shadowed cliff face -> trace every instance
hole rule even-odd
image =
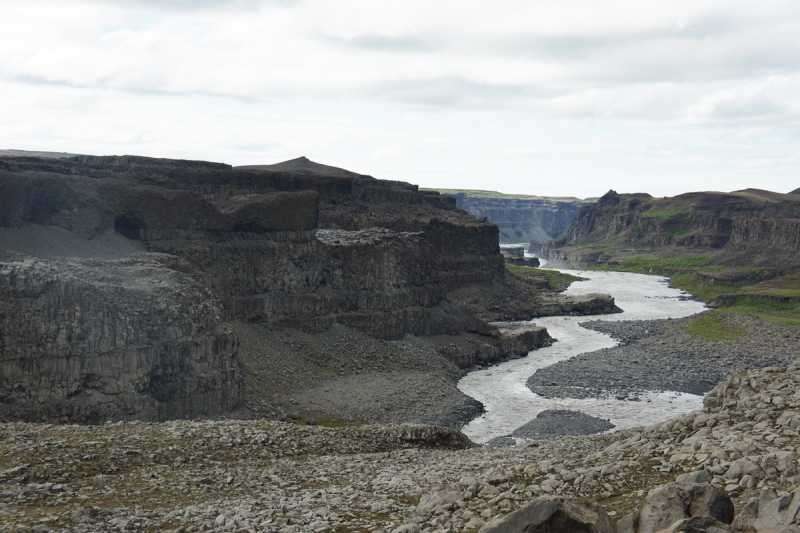
[[[478,196],[466,193],[454,194],[458,207],[477,217],[485,217],[499,228],[501,243],[535,242],[540,245],[562,234],[568,227],[584,202],[576,199],[523,198]]]
[[[109,419],[159,420],[224,414],[242,403],[242,378],[237,361],[238,341],[229,324],[234,320],[261,324],[273,330],[292,328],[315,333],[341,323],[379,339],[398,339],[406,335],[456,335],[468,332],[490,338],[498,332],[463,308],[446,301],[448,289],[503,281],[504,271],[496,226],[456,210],[452,199],[417,191],[415,186],[360,176],[314,176],[231,168],[223,164],[142,158],[81,156],[74,159],[0,158],[0,367],[0,417],[97,422]],[[546,334],[505,344],[497,352],[523,351],[546,338]]]

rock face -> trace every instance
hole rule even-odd
[[[520,354],[551,341],[544,330],[507,336],[447,298],[448,291],[475,285],[504,284],[505,268],[498,244],[498,226],[456,210],[455,199],[418,191],[416,186],[353,174],[297,174],[255,169],[234,169],[222,163],[155,159],[136,156],[79,156],[71,158],[0,157],[0,369],[0,414],[14,418],[99,422],[110,418],[156,420],[224,414],[242,403],[242,379],[237,360],[238,341],[230,324],[259,324],[273,331],[289,328],[315,333],[339,323],[378,339],[399,339],[408,334],[428,336],[475,335],[487,347],[455,361],[463,366]]]
[[[576,245],[596,243],[612,239],[616,246],[648,246],[710,249],[727,254],[727,261],[733,264],[746,256],[751,263],[760,261],[767,265],[785,266],[797,263],[798,237],[800,233],[800,200],[795,194],[782,194],[755,189],[747,189],[730,193],[695,192],[667,198],[654,198],[647,194],[620,194],[610,191],[593,204],[584,205],[564,234],[548,245],[547,255],[551,261],[579,266],[592,265],[602,258],[603,251],[569,248]]]
[[[566,230],[584,202],[576,198],[512,197],[491,197],[462,192],[454,194],[458,207],[477,217],[485,217],[500,228],[500,243],[536,242],[541,248],[541,243],[547,242],[560,235]],[[537,252],[536,246],[532,243],[532,252]]]
[[[501,518],[493,520],[480,529],[480,533],[548,533],[552,532],[569,533],[616,533],[615,524],[600,506],[583,500],[559,497],[542,497]]]
[[[734,516],[734,505],[730,498],[723,490],[707,484],[687,483],[672,483],[652,490],[634,513],[625,517],[620,522],[619,533],[654,533],[664,530],[685,519],[695,517],[710,517],[713,521],[730,525]],[[687,529],[673,529],[681,532]]]

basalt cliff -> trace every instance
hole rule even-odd
[[[509,291],[496,225],[457,210],[454,198],[419,191],[416,186],[330,170],[235,168],[225,164],[125,156],[80,156],[58,158],[0,157],[0,418],[94,422],[117,419],[161,420],[213,416],[299,417],[312,412],[359,421],[404,419],[399,407],[355,399],[338,406],[325,401],[320,387],[341,387],[350,391],[374,385],[380,372],[415,372],[447,382],[451,396],[426,401],[424,421],[441,421],[441,411],[456,410],[461,421],[479,412],[455,392],[454,382],[462,369],[520,355],[552,341],[542,328],[502,332],[477,315],[468,302],[452,302],[448,294],[478,286],[497,292]],[[604,299],[591,313],[613,308],[613,299]]]
[[[478,193],[464,192],[456,192],[451,195],[456,199],[457,207],[477,217],[485,217],[499,227],[501,243],[531,243],[536,252],[545,243],[559,236],[569,227],[572,220],[585,202],[576,198],[557,198],[504,195],[489,196]]]
[[[547,255],[555,263],[585,266],[611,261],[622,251],[641,253],[654,250],[673,250],[679,253],[705,253],[715,257],[716,264],[732,266],[751,265],[787,272],[795,270],[800,264],[800,196],[753,189],[728,193],[712,192],[688,193],[673,197],[655,198],[647,194],[619,194],[611,190],[595,203],[583,206],[565,233],[548,245]]]

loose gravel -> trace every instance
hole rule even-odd
[[[720,316],[723,323],[731,327],[742,328],[743,332],[738,338],[719,341],[706,340],[689,334],[685,330],[687,323],[695,317],[650,321],[590,321],[580,325],[610,335],[621,342],[620,346],[583,354],[540,370],[528,379],[527,385],[535,393],[548,398],[600,398],[612,396],[621,399],[638,400],[638,395],[645,391],[674,391],[697,394],[705,394],[733,370],[750,369],[787,365],[800,355],[800,328],[769,323],[750,316],[728,314]]]

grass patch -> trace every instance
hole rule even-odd
[[[735,284],[721,283],[704,283],[694,271],[690,273],[684,273],[671,276],[671,286],[692,294],[696,299],[707,303],[720,296],[736,293],[741,287]]]
[[[689,322],[685,328],[686,332],[694,336],[704,339],[718,341],[738,338],[745,332],[745,328],[726,325],[720,318],[721,311],[713,311],[703,314]]]
[[[656,258],[646,257],[636,257],[630,258],[619,264],[609,264],[590,267],[587,269],[598,270],[609,270],[660,275],[667,275],[678,272],[695,270],[702,267],[713,258],[710,256],[689,256],[675,255],[673,256]]]
[[[787,325],[796,327],[800,327],[800,315],[796,313],[794,315],[760,310],[756,307],[738,306],[721,308],[719,312],[732,313],[746,315],[755,317],[766,322],[783,325]]]
[[[652,209],[641,213],[641,217],[654,218],[664,221],[677,217],[681,217],[687,220],[691,219],[691,213],[687,210],[683,208],[675,208],[673,209]]]
[[[670,237],[680,236],[681,235],[687,234],[691,231],[687,229],[682,229],[684,230],[664,231],[663,230],[662,234]]]
[[[632,225],[634,226],[630,226],[629,231],[634,233],[638,233],[642,231],[642,229],[640,225]]]

